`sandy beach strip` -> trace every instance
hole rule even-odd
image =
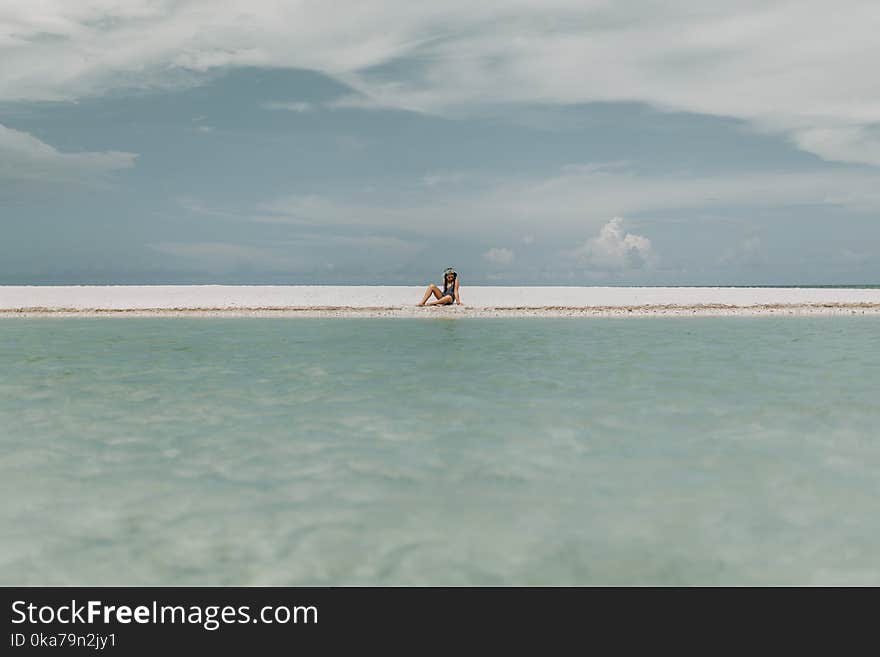
[[[0,317],[136,317],[159,316],[242,317],[274,316],[281,317],[405,317],[416,318],[699,316],[776,315],[880,315],[880,289],[843,288],[641,287],[524,287],[462,286],[462,305],[425,307],[415,306],[424,292],[424,286],[180,286],[0,286]]]

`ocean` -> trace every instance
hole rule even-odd
[[[0,585],[745,585],[880,584],[880,317],[526,318],[437,318],[433,319],[173,318],[8,318],[0,321]]]

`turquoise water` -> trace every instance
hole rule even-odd
[[[0,529],[0,584],[242,584],[246,585],[439,584],[880,584],[880,318],[728,318],[500,319],[49,318],[0,320]]]

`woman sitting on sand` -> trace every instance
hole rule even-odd
[[[444,270],[444,288],[442,291],[434,284],[429,285],[422,300],[416,306],[433,305],[448,305],[453,303],[461,304],[459,292],[459,283],[456,271],[451,267]],[[437,298],[426,304],[427,299],[433,294]]]

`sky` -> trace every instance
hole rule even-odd
[[[792,285],[880,283],[880,81],[874,69],[880,58],[880,6],[873,0],[817,1],[521,0],[425,3],[384,0],[333,3],[286,0],[1,0],[0,16],[0,284],[439,284],[444,267],[455,266],[464,285]]]

